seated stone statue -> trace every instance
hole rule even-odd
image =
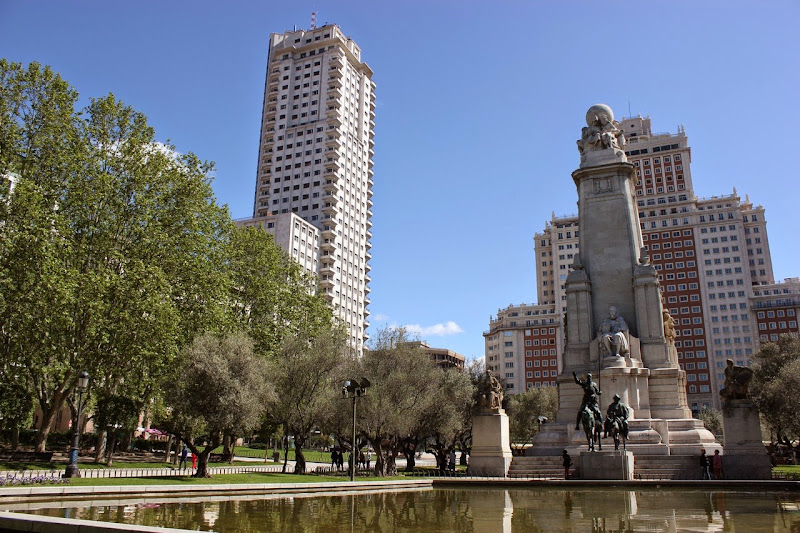
[[[750,368],[735,365],[731,359],[728,359],[725,371],[725,377],[724,388],[720,390],[720,396],[726,404],[729,400],[739,399],[744,399],[748,397],[749,382],[752,378],[753,372]]]
[[[602,353],[606,353],[618,357],[629,352],[628,327],[624,319],[617,314],[617,309],[613,306],[609,306],[609,315],[602,323],[598,330],[598,342]]]
[[[498,411],[502,408],[503,394],[502,386],[499,381],[487,369],[479,384],[479,407],[493,411]]]

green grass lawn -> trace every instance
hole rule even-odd
[[[271,458],[274,449],[270,448],[266,450],[249,448],[241,445],[234,450],[234,454],[241,457],[264,458],[266,454]],[[330,463],[331,459],[331,452],[323,452],[315,450],[304,450],[304,456],[307,462]],[[289,451],[289,460],[296,460],[295,452],[293,449]],[[223,447],[221,446],[214,449],[211,453],[223,453]],[[281,462],[284,458],[284,449],[279,450],[281,457]]]
[[[66,468],[66,463],[44,462],[2,462],[0,465],[0,471],[57,470],[61,470]],[[165,468],[169,468],[173,466],[171,463],[157,462],[133,462],[115,461],[111,468],[118,469]],[[81,461],[79,464],[79,469],[107,469],[105,463],[97,464],[90,462],[85,462]],[[265,464],[263,463],[255,463],[251,461],[239,461],[235,460],[232,465],[243,466],[251,466]],[[210,467],[221,466],[228,466],[228,463],[210,463]],[[277,465],[277,463],[268,462],[267,465]]]
[[[194,478],[190,476],[184,476],[164,478],[149,477],[137,478],[104,478],[98,479],[74,478],[70,480],[69,485],[76,486],[117,486],[140,485],[178,485],[241,484],[264,483],[312,483],[346,481],[350,478],[342,476],[337,477],[333,476],[302,475],[273,473],[247,473],[245,474],[223,474],[215,475],[209,478]],[[403,476],[381,478],[377,477],[359,477],[356,482],[361,481],[391,480],[404,479]]]

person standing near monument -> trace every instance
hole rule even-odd
[[[564,468],[564,479],[567,480],[569,479],[569,469],[572,463],[571,458],[565,448],[562,453],[563,460],[562,464]]]
[[[583,400],[578,412],[576,422],[576,430],[580,429],[581,416],[584,409],[588,407],[594,414],[596,420],[602,420],[602,416],[598,405],[599,397],[602,393],[594,381],[593,383],[592,374],[587,372],[585,380],[580,380],[575,372],[573,370],[573,376],[576,383],[584,389],[584,393]]]
[[[722,457],[719,450],[715,450],[714,456],[711,458],[712,463],[714,478],[720,480],[724,478],[723,470]]]
[[[706,454],[706,450],[703,448],[701,451],[700,461],[701,471],[701,480],[711,480],[711,476],[709,468],[709,460]]]

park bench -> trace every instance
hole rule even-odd
[[[36,452],[14,451],[2,450],[4,451],[0,451],[0,461],[19,462],[50,462],[53,456],[53,452]]]

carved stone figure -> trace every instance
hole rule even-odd
[[[725,377],[724,388],[720,390],[720,396],[726,404],[729,400],[740,399],[744,399],[748,397],[748,393],[749,383],[752,378],[754,372],[749,368],[735,365],[731,359],[728,359],[725,371]]]
[[[601,349],[601,353],[617,356],[628,353],[629,349],[629,345],[627,335],[629,329],[624,319],[617,314],[617,309],[613,306],[609,306],[609,317],[604,319],[598,331],[598,341]]]
[[[591,372],[586,374],[586,379],[582,380],[578,378],[576,373],[573,370],[573,375],[575,382],[583,388],[584,392],[582,403],[579,409],[576,422],[576,430],[580,429],[581,420],[584,409],[587,408],[593,412],[595,420],[602,420],[602,415],[599,409],[599,397],[602,393],[597,385],[593,380]]]
[[[487,369],[485,374],[479,385],[479,403],[480,407],[494,411],[498,411],[502,408],[503,394],[502,386],[499,381]]]
[[[618,128],[619,123],[613,120],[614,118],[611,108],[603,104],[598,104],[592,106],[587,112],[586,119],[587,127],[582,127],[582,132],[581,139],[577,141],[579,152],[582,155],[588,152],[609,149],[621,149],[625,144],[625,138],[623,132]]]
[[[662,310],[663,325],[664,329],[664,336],[668,343],[673,344],[675,339],[675,321],[666,308]]]

